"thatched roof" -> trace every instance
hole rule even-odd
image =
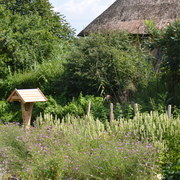
[[[147,20],[153,20],[156,24],[158,28],[162,28],[170,23],[171,23],[180,17],[180,0],[116,0],[112,5],[93,21],[83,30],[77,35],[80,36],[85,36],[89,34],[89,33],[102,32],[116,31],[125,30],[133,34],[147,34],[144,21]]]

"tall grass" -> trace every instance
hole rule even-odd
[[[69,131],[74,131],[78,125],[80,126],[81,134],[86,136],[86,134],[90,137],[95,137],[99,135],[106,134],[112,134],[120,138],[121,136],[131,132],[133,139],[133,137],[137,138],[142,141],[146,141],[154,143],[160,142],[165,149],[168,141],[167,140],[171,137],[176,137],[179,135],[180,119],[178,115],[175,119],[174,117],[169,118],[167,114],[161,114],[157,112],[152,112],[148,113],[141,113],[136,116],[132,119],[120,118],[110,123],[107,121],[104,123],[97,119],[95,121],[93,117],[87,117],[81,118],[68,115],[61,120],[57,118],[55,118],[50,114],[45,114],[43,117],[42,115],[37,118],[36,125],[41,126],[44,124],[52,126],[52,125],[57,127],[65,132],[71,130]],[[66,126],[70,124],[72,126]]]
[[[153,142],[161,141],[159,142],[166,144],[167,137],[169,137],[178,136],[179,134],[180,121],[179,116],[175,118],[169,118],[167,114],[161,114],[157,112],[151,112],[149,113],[142,113],[136,116],[132,119],[126,119],[122,118],[118,120],[113,122],[110,126],[112,131],[115,133],[122,132],[126,133],[130,131],[137,135],[141,140],[144,139]]]
[[[6,169],[7,174],[16,176],[22,179],[32,180],[57,179],[118,179],[122,180],[135,179],[158,179],[157,174],[162,173],[160,163],[162,160],[162,154],[168,150],[168,136],[172,136],[176,135],[178,127],[179,119],[169,119],[164,115],[160,115],[155,112],[150,114],[141,114],[133,119],[129,120],[125,119],[120,119],[111,123],[107,122],[103,123],[96,119],[86,116],[82,118],[68,115],[61,120],[56,118],[49,114],[38,117],[33,127],[25,132],[20,126],[10,124],[4,125],[0,125],[0,160]]]

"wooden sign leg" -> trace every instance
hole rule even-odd
[[[33,105],[35,103],[27,103],[23,104],[22,102],[21,106],[22,110],[22,114],[23,124],[24,128],[26,129],[30,128],[31,120]]]

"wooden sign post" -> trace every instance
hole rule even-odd
[[[32,112],[33,106],[35,102],[40,102],[47,101],[47,99],[44,95],[40,90],[39,88],[35,89],[15,89],[8,98],[7,101],[11,102],[15,101],[19,101],[21,104],[22,116],[24,128],[27,129],[30,127],[31,121]]]
[[[90,116],[91,106],[91,101],[88,102],[88,103],[87,116],[89,117]]]
[[[30,127],[31,121],[32,111],[34,103],[24,103],[26,104],[21,103],[22,117],[24,126],[26,129]]]
[[[171,116],[172,105],[168,105],[168,109],[167,114],[168,114],[168,118],[172,117]]]
[[[136,102],[134,105],[134,115],[137,116],[139,115],[138,104]]]
[[[114,110],[113,104],[114,103],[110,103],[110,122],[113,122],[114,120],[114,115],[113,108]]]

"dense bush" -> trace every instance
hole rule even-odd
[[[81,38],[77,40],[66,65],[66,73],[67,91],[68,95],[73,96],[77,96],[81,91],[85,94],[89,94],[104,95],[110,94],[114,99],[114,101],[123,103],[130,99],[136,91],[140,85],[144,84],[151,75],[151,68],[150,64],[148,64],[142,49],[138,48],[128,34],[122,32],[122,33],[99,34],[95,34],[90,36],[86,38]]]
[[[16,104],[16,103],[9,104],[8,102],[4,101],[0,101],[0,121],[4,122],[2,123],[13,122],[22,122],[21,118],[22,114],[21,116],[21,112],[20,110],[21,106]]]
[[[157,52],[155,60],[155,63],[158,68],[157,69],[158,74],[157,78],[157,82],[154,80],[156,88],[156,90],[157,90],[161,91],[159,93],[166,91],[167,93],[167,99],[168,103],[171,103],[175,105],[179,106],[180,98],[180,85],[179,83],[180,75],[179,71],[180,67],[180,45],[179,47],[180,41],[180,31],[179,33],[180,22],[178,19],[177,21],[168,26],[163,29],[160,30],[155,27],[155,24],[151,21],[148,22],[149,31],[151,35],[146,43],[147,43],[149,49],[158,51]],[[152,87],[148,86],[144,91],[150,92],[148,89]],[[164,90],[161,90],[163,86]],[[156,96],[154,92],[154,97]],[[151,84],[149,85],[152,85],[152,81]],[[158,87],[157,85],[158,82]]]
[[[36,69],[34,70],[18,73],[16,73],[13,75],[8,76],[5,80],[1,81],[0,82],[0,87],[1,91],[0,93],[0,97],[7,98],[12,91],[16,88],[18,89],[31,88],[35,88],[39,87],[45,94],[54,95],[54,94],[59,95],[58,89],[59,90],[61,86],[59,83],[60,87],[54,86],[55,83],[58,79],[61,83],[62,82],[61,77],[64,72],[63,62],[64,61],[60,59],[56,59],[51,61],[41,64],[43,65],[37,65]]]
[[[13,73],[19,71],[30,69],[36,69],[37,64],[45,61],[52,58],[54,54],[58,51],[62,51],[66,43],[73,38],[73,32],[69,25],[64,18],[59,14],[54,12],[48,0],[22,1],[15,0],[11,1],[5,1],[7,0],[1,2],[0,7],[0,66],[0,78],[5,78],[9,73]]]

